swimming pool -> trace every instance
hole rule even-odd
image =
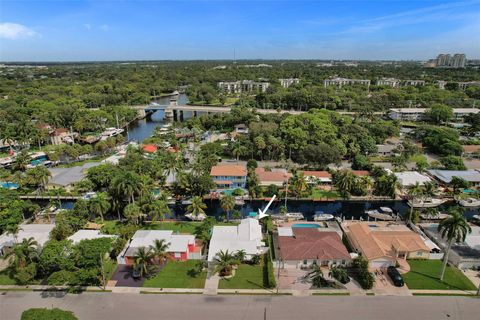
[[[19,185],[15,183],[11,182],[0,182],[0,187],[6,189],[11,189],[9,190],[18,189],[19,187]]]
[[[321,226],[317,224],[311,223],[313,224],[301,223],[297,223],[299,224],[294,224],[293,223],[292,228],[320,228]]]

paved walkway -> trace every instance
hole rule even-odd
[[[216,295],[217,293],[220,278],[216,272],[215,274],[215,268],[213,264],[209,264],[208,269],[205,285],[203,293],[207,295]]]

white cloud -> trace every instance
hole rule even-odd
[[[6,22],[4,23],[0,23],[0,38],[11,39],[17,39],[33,37],[37,35],[38,35],[38,33],[31,29],[23,25],[15,23],[10,23]]]

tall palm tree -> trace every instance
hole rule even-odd
[[[165,216],[171,213],[171,211],[167,204],[168,203],[163,200],[158,199],[150,202],[144,203],[141,208],[144,213],[154,222],[158,220],[158,219],[163,220]]]
[[[407,222],[411,222],[411,217],[413,217],[413,212],[414,208],[413,203],[415,202],[417,195],[418,197],[421,193],[422,195],[422,189],[421,185],[418,182],[414,185],[409,187],[407,191],[407,196],[408,196],[412,203],[410,206],[410,213],[407,217]]]
[[[298,197],[303,195],[307,190],[308,188],[308,184],[303,172],[302,172],[295,174],[295,175],[292,179],[292,184],[294,188],[296,196]]]
[[[235,205],[235,197],[231,195],[226,195],[221,198],[220,204],[222,209],[226,212],[227,216],[227,221],[231,220],[230,219],[230,212],[234,209]]]
[[[207,207],[203,201],[202,197],[198,196],[194,196],[191,201],[193,202],[187,207],[187,212],[195,216],[197,216],[201,214],[204,214]]]
[[[49,178],[51,175],[50,171],[45,167],[43,166],[37,166],[35,167],[27,170],[26,174],[30,184],[37,186],[38,186],[43,190],[44,190],[46,185],[47,185]]]
[[[140,273],[140,276],[144,277],[144,276],[148,274],[150,264],[153,258],[153,254],[152,254],[151,250],[144,247],[139,247],[141,248],[138,248],[136,253],[134,257],[134,267],[137,268]]]
[[[462,211],[458,208],[451,208],[449,211],[450,217],[447,218],[441,221],[438,226],[438,230],[441,234],[442,237],[448,239],[448,246],[443,259],[443,264],[440,276],[440,280],[443,280],[445,272],[449,254],[454,241],[459,242],[464,242],[466,237],[472,230],[464,216]]]
[[[135,203],[135,196],[141,194],[143,186],[140,176],[138,174],[128,171],[121,173],[113,179],[112,183],[112,187],[114,190],[116,195],[127,198],[129,203]]]
[[[10,257],[13,257],[13,260],[10,262],[16,267],[25,267],[33,261],[38,255],[38,244],[36,240],[32,237],[28,239],[23,239],[21,243],[14,244],[12,251],[6,255],[7,259]]]
[[[98,192],[95,197],[89,200],[89,205],[90,211],[96,215],[96,216],[100,216],[102,223],[104,222],[104,215],[107,213],[111,206],[110,204],[110,200],[107,194],[103,192]]]
[[[171,243],[167,243],[164,239],[154,239],[154,244],[150,246],[150,250],[152,254],[153,258],[159,262],[165,262],[166,260],[169,256],[167,251]]]
[[[342,170],[337,173],[337,175],[335,185],[335,186],[339,192],[342,197],[342,198],[347,199],[350,197],[350,193],[353,188],[354,188],[356,180],[355,176],[351,170]]]
[[[215,260],[215,272],[218,272],[220,276],[227,276],[231,275],[232,271],[235,266],[239,264],[239,262],[236,256],[228,251],[228,250],[225,251],[221,250],[221,251],[217,253],[217,255],[214,260]]]

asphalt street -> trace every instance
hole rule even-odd
[[[11,291],[0,294],[0,320],[19,319],[23,310],[34,307],[55,307],[73,311],[80,320],[109,319],[123,320],[158,319],[201,320],[224,319],[241,320],[250,319],[255,320],[276,319],[336,319],[373,320],[378,319],[403,320],[479,319],[480,309],[480,299],[465,297],[406,297],[384,296],[309,296],[311,297],[220,295],[214,296],[175,294],[152,294],[102,293],[65,294],[60,292],[19,292]]]

